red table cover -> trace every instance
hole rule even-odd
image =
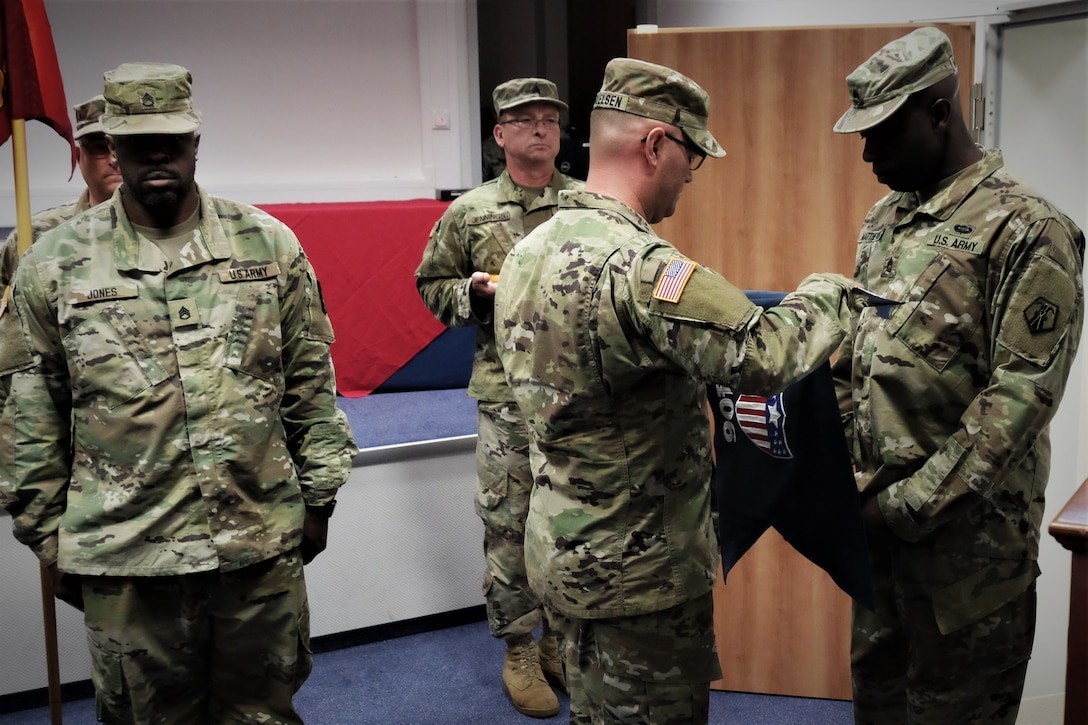
[[[423,199],[405,201],[259,205],[262,209],[284,222],[294,231],[317,273],[336,336],[331,349],[339,394],[351,397],[366,396],[445,330],[426,308],[416,292],[414,275],[432,227],[449,203]]]

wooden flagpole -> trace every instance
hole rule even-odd
[[[63,721],[59,664],[55,595],[51,576],[46,566],[42,563],[40,572],[43,619],[48,687],[49,710],[52,725],[61,725]]]
[[[61,725],[63,721],[61,699],[55,596],[51,575],[45,565],[40,565],[40,572],[42,605],[50,714],[52,725]],[[12,118],[11,122],[17,222],[18,248],[20,257],[33,242],[29,196],[28,169],[26,147],[25,120]]]
[[[17,222],[18,248],[20,257],[33,242],[29,196],[28,169],[26,143],[25,119],[13,118],[11,123]]]

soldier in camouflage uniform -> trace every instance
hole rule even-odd
[[[532,486],[524,421],[506,382],[494,343],[493,302],[499,270],[506,256],[527,233],[554,215],[560,190],[581,188],[582,183],[555,170],[554,162],[560,147],[559,113],[568,106],[559,100],[556,86],[543,78],[517,78],[498,85],[492,95],[498,121],[493,136],[506,153],[507,165],[498,178],[484,183],[455,200],[434,227],[416,273],[418,290],[425,304],[443,324],[451,327],[477,325],[476,350],[468,394],[478,400],[477,489],[475,509],[484,523],[485,574],[483,588],[491,634],[507,643],[501,685],[518,711],[534,717],[549,717],[558,712],[558,700],[546,681],[566,687],[556,639],[546,619],[542,622],[540,598],[527,585],[523,544],[524,522]],[[541,624],[544,630],[538,647],[531,634]]]
[[[312,268],[290,229],[258,209],[207,195],[194,181],[200,114],[192,106],[190,73],[175,65],[129,62],[106,74],[103,128],[110,134],[124,181],[109,201],[42,235],[22,259],[14,283],[13,304],[0,319],[0,383],[10,395],[0,426],[0,486],[13,493],[5,503],[13,518],[14,535],[54,571],[64,572],[57,591],[85,611],[99,719],[107,723],[301,723],[291,699],[310,671],[309,617],[302,565],[324,549],[332,506],[356,450],[345,416],[337,410],[329,347],[334,337]]]
[[[851,325],[853,303],[860,302],[852,281],[838,275],[812,275],[778,307],[762,310],[719,274],[687,259],[650,227],[673,213],[682,189],[705,157],[725,154],[707,127],[709,97],[694,81],[669,68],[623,57],[608,63],[591,117],[589,174],[584,191],[561,191],[556,215],[515,247],[502,268],[495,309],[498,351],[516,400],[528,420],[535,483],[526,524],[526,559],[530,581],[563,626],[572,723],[638,723],[658,725],[707,723],[710,682],[720,676],[713,630],[712,588],[719,562],[710,513],[711,463],[706,384],[715,381],[770,396],[826,361]]]
[[[1048,425],[1061,399],[1082,329],[1084,235],[1067,217],[1003,167],[1001,151],[981,149],[971,138],[963,118],[950,42],[938,29],[922,28],[885,46],[846,78],[854,103],[834,127],[839,133],[861,133],[864,159],[891,192],[870,209],[859,234],[856,277],[868,289],[902,303],[885,317],[866,310],[847,339],[835,370],[842,413],[852,447],[870,544],[877,611],[854,608],[852,662],[855,717],[857,723],[1015,723],[1033,640],[1038,550],[1050,456]]]
[[[35,214],[31,217],[32,235],[35,240],[44,232],[55,227],[82,212],[109,199],[122,180],[115,160],[101,126],[100,120],[105,104],[104,96],[98,95],[74,107],[76,122],[73,138],[77,141],[77,158],[82,177],[87,187],[76,200]],[[6,239],[0,252],[0,289],[10,284],[18,263],[18,243],[17,232],[13,230]]]

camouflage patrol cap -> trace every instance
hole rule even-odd
[[[74,140],[92,133],[104,133],[101,123],[101,119],[105,106],[105,98],[100,94],[73,107],[75,113],[76,123],[73,135]]]
[[[497,86],[493,92],[493,102],[496,115],[515,107],[533,102],[543,102],[552,104],[561,110],[566,110],[569,106],[559,99],[556,85],[551,81],[540,78],[517,78],[505,82]]]
[[[191,75],[187,69],[173,64],[145,62],[124,63],[104,75],[106,107],[101,121],[104,132],[113,135],[159,134],[183,134],[195,131],[200,125],[201,113],[193,107],[191,96]]]
[[[904,104],[911,94],[929,87],[956,72],[951,42],[944,33],[934,27],[923,27],[887,44],[845,78],[853,101],[852,107],[843,114],[833,127],[836,133],[854,133],[874,127],[889,117]]]
[[[722,158],[725,152],[707,128],[710,97],[697,83],[675,70],[648,62],[629,58],[613,58],[606,66],[603,84],[596,97],[593,108],[616,110],[664,122],[679,127],[690,141],[709,156]]]

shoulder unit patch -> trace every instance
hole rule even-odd
[[[1023,311],[1028,330],[1033,334],[1042,334],[1054,330],[1060,311],[1059,306],[1043,297],[1039,297]]]

